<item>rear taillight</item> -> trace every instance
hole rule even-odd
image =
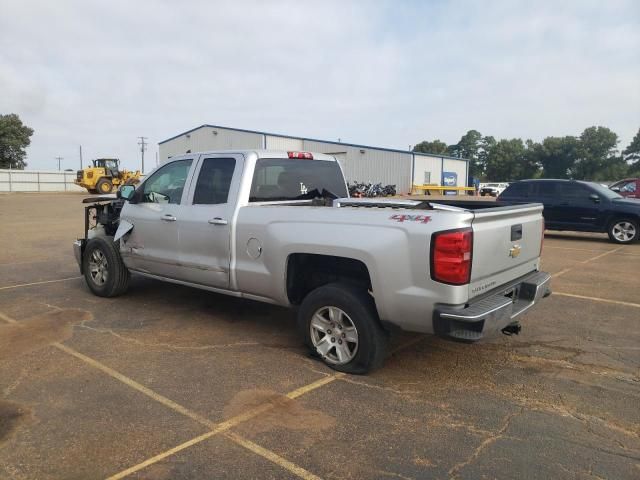
[[[308,152],[307,152],[288,151],[288,158],[293,159],[313,159],[313,157],[312,153]]]
[[[456,285],[462,285],[470,282],[473,241],[473,233],[470,227],[466,229],[455,230],[436,233],[432,235],[431,250],[431,276],[433,280],[444,283]]]

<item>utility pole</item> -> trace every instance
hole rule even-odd
[[[84,169],[83,168],[82,148],[82,147],[80,144],[79,149],[79,154],[80,166],[80,170]]]
[[[139,139],[138,145],[140,145],[141,157],[141,173],[144,173],[144,153],[146,149],[147,144],[145,141],[148,137],[141,136],[137,138]]]
[[[64,158],[59,156],[54,158],[58,161],[58,171],[62,170],[61,169],[61,162],[63,159]]]

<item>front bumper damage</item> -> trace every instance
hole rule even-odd
[[[433,319],[434,332],[438,335],[457,340],[469,342],[474,342],[505,329],[512,330],[518,316],[525,312],[541,299],[551,294],[550,281],[551,277],[548,273],[539,271],[529,274],[506,287],[497,289],[467,305],[459,306],[442,305],[436,308]]]

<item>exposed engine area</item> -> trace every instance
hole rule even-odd
[[[82,203],[92,203],[85,207],[85,240],[94,236],[104,235],[111,236],[115,235],[120,219],[120,214],[124,204],[124,200],[120,199],[115,199],[87,198]],[[104,233],[99,231],[103,229]]]

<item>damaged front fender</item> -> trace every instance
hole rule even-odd
[[[134,225],[127,221],[122,219],[121,218],[117,229],[114,236],[114,242],[118,241],[122,237],[133,229]]]

